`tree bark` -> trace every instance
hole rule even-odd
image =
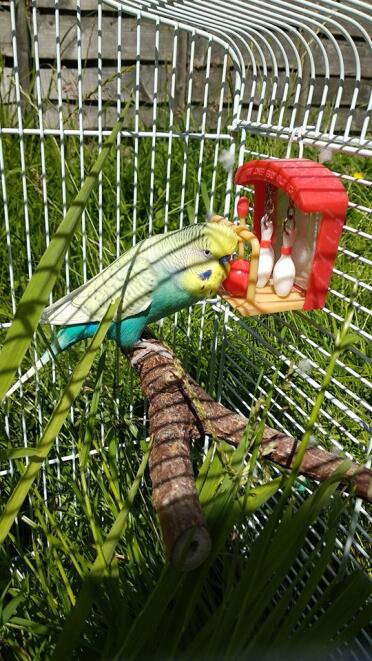
[[[207,434],[237,446],[241,439],[247,424],[247,419],[234,413],[215,401],[184,371],[169,348],[154,338],[138,342],[130,352],[126,354],[139,376],[142,389],[149,402],[150,435],[153,441],[149,464],[153,490],[153,503],[158,515],[168,556],[173,566],[186,571],[196,568],[204,561],[210,551],[210,539],[196,492],[190,456],[190,441]],[[266,425],[260,447],[261,458],[288,469],[294,464],[298,441]],[[339,467],[344,459],[317,447],[306,450],[300,469],[301,474],[318,481],[323,481]],[[344,483],[355,495],[368,501],[372,501],[372,471],[353,463],[343,478]]]

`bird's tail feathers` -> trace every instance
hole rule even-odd
[[[27,371],[19,378],[7,392],[4,397],[5,399],[12,395],[16,391],[18,390],[20,386],[26,382],[36,374],[43,367],[51,360],[52,355],[52,351],[48,350],[42,354],[40,359]]]

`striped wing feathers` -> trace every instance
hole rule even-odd
[[[120,297],[122,302],[119,306],[121,319],[138,314],[146,310],[151,303],[152,294],[157,284],[155,272],[149,261],[135,251],[131,250],[114,262],[84,285],[64,297],[44,310],[41,321],[53,325],[71,325],[83,323],[98,322],[103,318],[109,304]]]

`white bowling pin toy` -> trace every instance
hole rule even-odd
[[[273,223],[268,217],[266,213],[261,220],[261,235],[257,282],[256,288],[262,288],[266,286],[271,276],[274,264],[274,252],[272,247]]]
[[[288,215],[284,223],[283,230],[283,242],[281,250],[281,255],[274,267],[272,279],[274,289],[276,294],[281,297],[285,297],[288,296],[292,289],[294,282],[296,273],[295,270],[295,265],[291,256],[293,246],[295,238],[295,223],[292,213],[291,216]]]

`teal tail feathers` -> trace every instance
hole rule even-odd
[[[20,378],[7,392],[4,399],[5,399],[12,395],[23,384],[31,378],[43,367],[50,362],[52,356],[56,356],[63,351],[82,339],[92,337],[98,325],[99,324],[78,324],[80,325],[66,327],[62,328],[58,333],[48,350],[44,352],[39,360],[24,374]]]
[[[48,350],[42,354],[40,359],[34,365],[19,378],[7,392],[4,397],[5,399],[12,395],[16,391],[18,390],[20,386],[26,382],[36,374],[43,367],[51,360],[52,353]]]
[[[33,366],[24,374],[20,378],[7,392],[4,398],[5,399],[12,395],[23,384],[31,378],[55,356],[64,351],[79,341],[93,337],[99,325],[98,321],[86,324],[79,324],[62,327],[53,341],[49,348]],[[133,316],[118,323],[112,323],[107,335],[108,339],[115,340],[118,345],[122,348],[130,348],[139,338],[146,324],[146,318],[142,313]]]

